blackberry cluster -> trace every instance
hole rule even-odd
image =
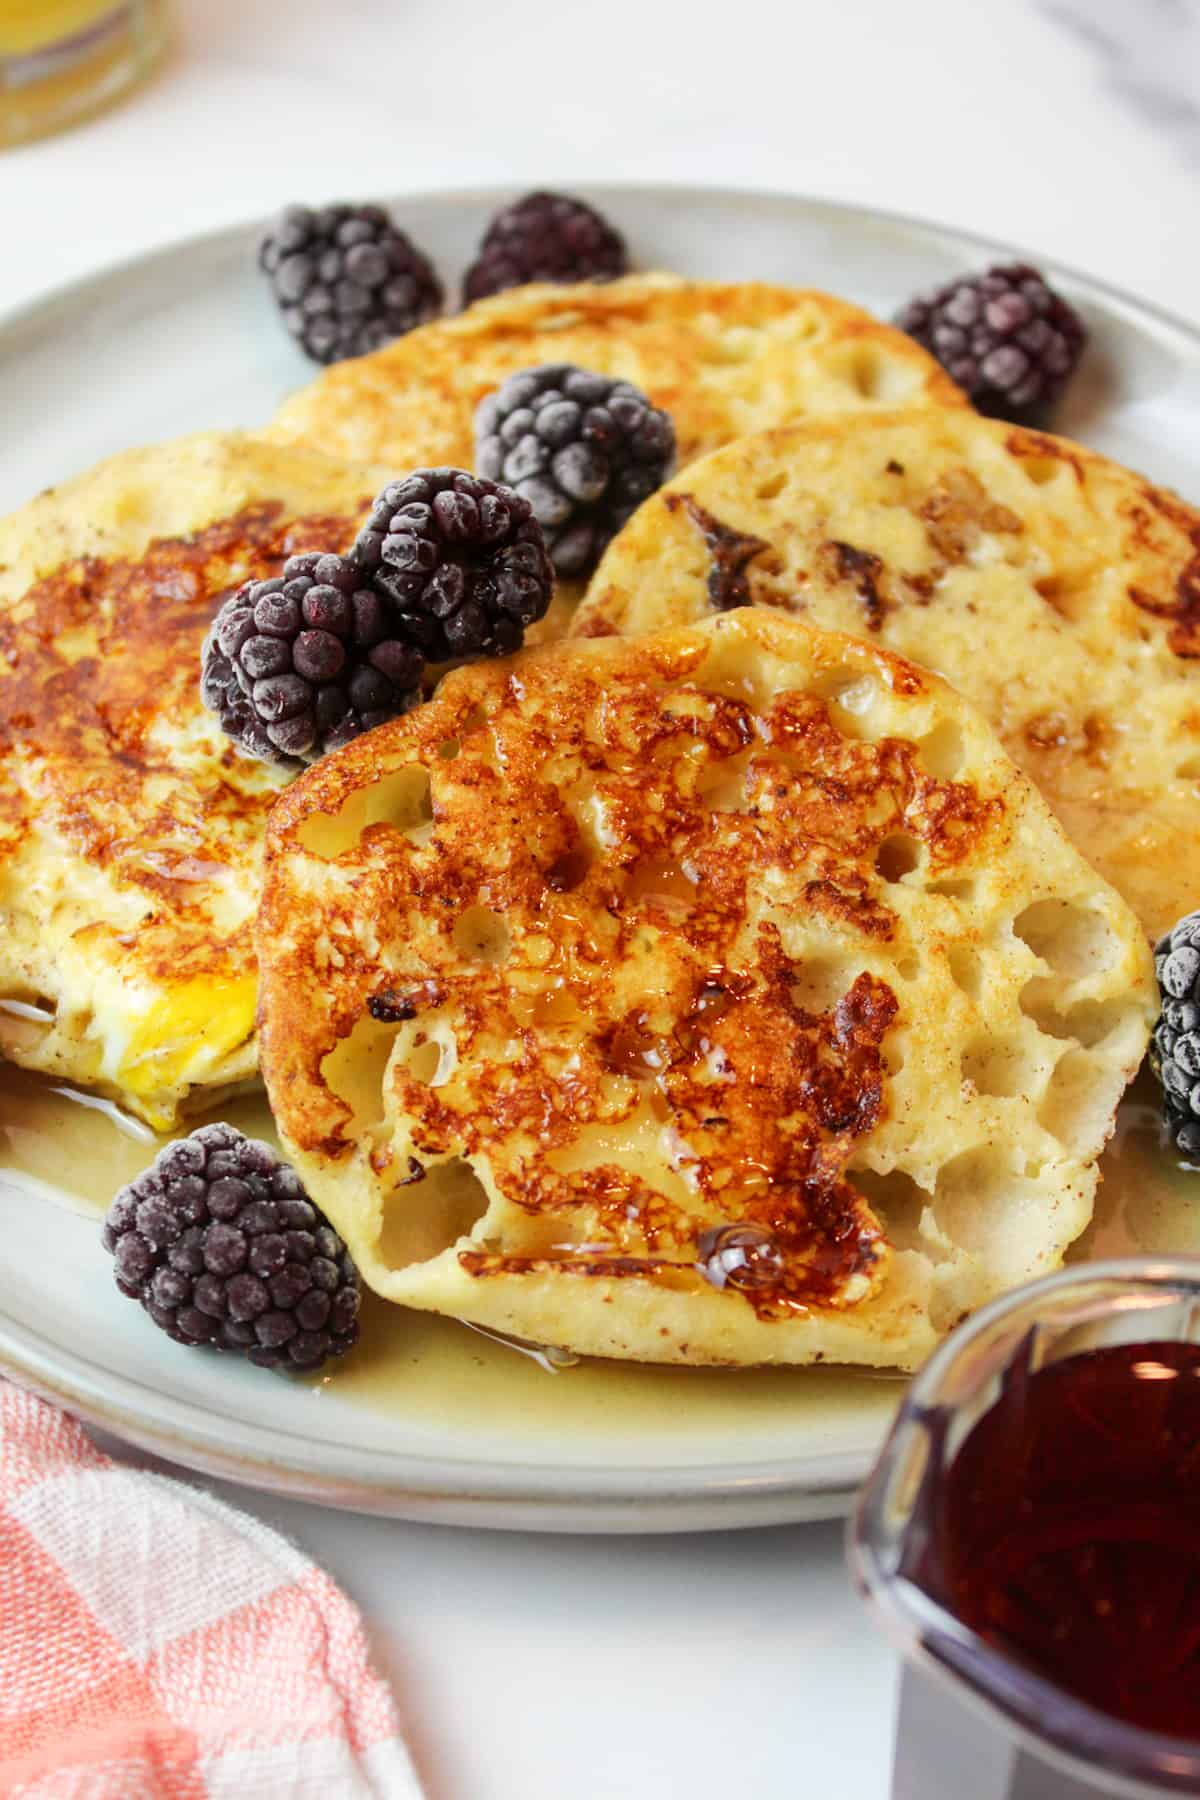
[[[1036,268],[1018,263],[967,276],[910,301],[895,322],[940,362],[980,412],[1021,424],[1042,420],[1076,369],[1087,341],[1087,330],[1077,313],[1051,288]]]
[[[435,662],[468,656],[506,654],[520,647],[527,625],[544,616],[553,593],[553,575],[542,534],[529,500],[500,484],[451,467],[419,470],[383,490],[353,548],[353,559],[390,606],[398,630]]]
[[[343,1242],[306,1195],[297,1174],[264,1143],[248,1139],[228,1124],[212,1124],[166,1146],[149,1169],[117,1194],[104,1221],[103,1243],[113,1256],[116,1284],[124,1295],[139,1300],[154,1321],[176,1342],[232,1351],[262,1366],[308,1371],[349,1349],[358,1338],[360,1293],[356,1269]]]
[[[1151,1060],[1163,1089],[1166,1124],[1172,1140],[1185,1161],[1200,1167],[1200,911],[1186,915],[1156,947],[1155,962],[1163,1005],[1152,1043]]]
[[[311,553],[290,557],[278,578],[246,582],[221,606],[203,647],[201,691],[205,704],[218,715],[224,731],[253,756],[287,767],[311,761],[368,729],[410,708],[420,697],[425,658],[409,636],[399,632],[386,604],[351,558]]]
[[[675,462],[675,435],[671,418],[628,382],[612,379],[569,365],[547,365],[517,373],[481,402],[476,414],[476,465],[483,476],[509,484],[529,505],[543,531],[554,568],[560,576],[578,576],[593,568],[605,546],[644,499],[661,485]]]
[[[379,206],[338,204],[316,210],[300,206],[288,207],[262,240],[258,262],[268,278],[287,327],[313,361],[328,363],[369,352],[439,313],[444,293],[430,262]]]
[[[491,221],[476,257],[464,277],[464,299],[467,303],[501,291],[535,281],[564,282],[613,279],[627,272],[629,266],[624,240],[595,209],[571,197],[538,190],[504,208]]]

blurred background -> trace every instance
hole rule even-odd
[[[500,182],[514,187],[623,179],[711,182],[795,191],[904,211],[982,232],[1109,279],[1194,317],[1200,308],[1200,254],[1195,227],[1196,178],[1200,167],[1200,4],[1195,0],[905,0],[798,1],[738,0],[736,5],[613,0],[538,8],[508,0],[396,4],[391,0],[174,0],[170,42],[153,76],[113,108],[74,129],[0,155],[0,199],[11,230],[0,304],[151,244],[275,208],[278,204]],[[10,37],[58,8],[87,13],[90,0],[0,0],[0,30]]]

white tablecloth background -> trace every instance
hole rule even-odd
[[[504,0],[182,0],[177,49],[159,78],[129,103],[80,130],[0,158],[0,307],[151,244],[301,200],[502,182],[519,186],[639,178],[756,185],[893,208],[985,232],[1101,276],[1193,317],[1200,313],[1196,178],[1200,157],[1200,11],[1193,0],[990,0],[862,0],[669,4],[615,0],[536,6]],[[837,1526],[669,1539],[611,1540],[495,1535],[362,1519],[225,1490],[299,1539],[360,1601],[408,1722],[417,1759],[437,1800],[643,1800],[666,1795],[885,1800],[894,1664],[846,1588]]]

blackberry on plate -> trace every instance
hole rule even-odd
[[[908,302],[894,322],[932,354],[964,390],[979,412],[1018,423],[1042,420],[1080,363],[1088,332],[1080,316],[1050,287],[1037,269],[1027,264],[1011,264],[966,276]]]
[[[228,735],[256,757],[288,768],[313,760],[364,731],[411,708],[420,698],[425,657],[399,630],[386,605],[350,558],[309,552],[288,559],[279,578],[246,582],[223,603],[203,643],[201,695]]]
[[[1163,1005],[1152,1041],[1151,1063],[1163,1089],[1165,1118],[1169,1134],[1184,1160],[1200,1167],[1200,910],[1183,917],[1155,948],[1155,963]]]
[[[537,190],[504,208],[491,220],[476,258],[464,276],[464,300],[468,303],[491,294],[535,281],[566,282],[613,279],[627,272],[629,266],[624,241],[600,213],[582,201],[566,195]]]
[[[541,530],[529,501],[505,486],[454,468],[422,469],[388,485],[377,498],[351,554],[389,605],[399,631],[420,645],[429,662],[476,655],[502,655],[520,648],[526,627],[546,613],[553,591],[553,576]]]
[[[317,210],[301,206],[289,206],[264,236],[259,249],[259,263],[268,278],[287,327],[311,358],[323,364],[369,352],[438,314],[443,304],[443,288],[430,262],[378,205],[334,205]]]
[[[114,1258],[115,1280],[123,1295],[139,1300],[156,1324],[177,1342],[235,1352],[262,1366],[308,1371],[349,1349],[358,1338],[360,1293],[356,1269],[342,1240],[306,1195],[298,1175],[267,1144],[249,1139],[227,1123],[213,1123],[165,1146],[151,1166],[116,1195],[105,1219],[102,1242]]]
[[[672,420],[633,385],[570,365],[552,364],[518,372],[479,404],[475,418],[477,467],[484,476],[505,481],[530,504],[543,532],[557,574],[578,576],[593,568],[605,546],[643,500],[661,485],[675,462],[675,436]]]

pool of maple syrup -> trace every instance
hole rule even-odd
[[[937,1563],[924,1578],[956,1615],[982,1636],[1093,1706],[1135,1725],[1177,1737],[1200,1738],[1200,1344],[1173,1342],[1110,1345],[1050,1363],[1034,1372],[1011,1370],[1000,1397],[968,1435],[945,1479],[934,1522]]]
[[[355,1350],[313,1378],[313,1389],[382,1413],[402,1411],[405,1420],[470,1428],[480,1420],[505,1419],[522,1438],[567,1437],[581,1442],[619,1427],[622,1434],[661,1434],[665,1421],[699,1443],[706,1435],[770,1433],[796,1447],[813,1428],[824,1436],[866,1414],[883,1430],[894,1398],[895,1376],[836,1369],[689,1369],[587,1359],[557,1373],[523,1351],[448,1318],[399,1308],[366,1294],[362,1338]],[[116,1190],[149,1164],[163,1143],[142,1125],[42,1077],[0,1062],[0,1173],[29,1190],[31,1200],[101,1217]],[[1143,1250],[1200,1251],[1200,1176],[1174,1169],[1161,1149],[1150,1083],[1123,1106],[1118,1132],[1103,1161],[1105,1180],[1095,1219],[1071,1257],[1118,1255]],[[224,1103],[216,1113],[252,1136],[277,1141],[262,1092]]]
[[[147,1167],[166,1140],[108,1102],[8,1064],[0,1062],[0,1172],[52,1202],[100,1217],[118,1189]],[[247,1134],[277,1144],[273,1120],[262,1093],[227,1101],[215,1115],[228,1120]],[[11,1035],[11,1022],[5,1021],[6,1034]]]
[[[595,1448],[603,1461],[603,1442],[613,1434],[660,1439],[666,1422],[692,1444],[761,1432],[803,1435],[807,1426],[823,1430],[870,1406],[884,1426],[895,1387],[893,1378],[836,1369],[739,1371],[679,1368],[587,1359],[556,1370],[543,1359],[453,1319],[397,1307],[365,1293],[360,1342],[353,1351],[310,1379],[314,1392],[381,1413],[402,1413],[404,1422],[470,1431],[484,1420],[532,1446],[555,1440]],[[143,1126],[41,1077],[0,1062],[0,1173],[30,1192],[31,1202],[101,1217],[116,1190],[148,1165],[165,1141]],[[262,1092],[224,1103],[212,1116],[227,1119],[249,1135],[278,1142]]]

